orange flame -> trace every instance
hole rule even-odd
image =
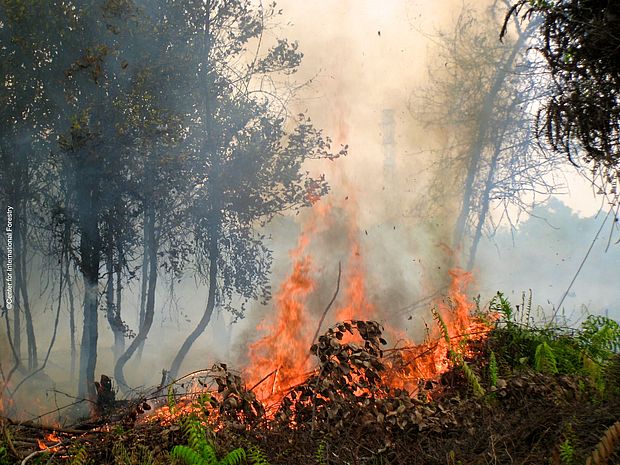
[[[275,315],[270,322],[262,321],[256,329],[266,335],[249,345],[248,362],[244,373],[247,385],[267,408],[276,405],[291,388],[304,381],[314,368],[309,353],[312,336],[317,324],[311,312],[306,308],[308,299],[317,286],[313,277],[313,262],[308,249],[314,234],[329,223],[330,206],[320,202],[313,205],[313,215],[300,236],[297,247],[291,252],[293,270],[281,285],[275,299],[276,304]],[[417,344],[411,341],[400,332],[388,327],[386,333],[388,339],[399,341],[399,346],[387,351],[397,356],[386,357],[384,383],[393,388],[405,389],[412,394],[419,390],[420,381],[435,379],[448,370],[450,365],[449,352],[454,351],[466,357],[465,344],[459,344],[463,337],[482,338],[489,327],[471,315],[474,305],[465,293],[472,280],[472,274],[456,268],[449,271],[451,281],[446,299],[435,302],[436,311],[447,328],[448,340],[444,337],[438,324],[432,324],[423,343]],[[334,313],[337,321],[375,318],[376,309],[367,297],[365,269],[362,252],[354,222],[350,222],[349,229],[350,255],[343,273],[345,284],[344,294]],[[192,408],[190,401],[175,407],[174,412],[167,407],[162,407],[155,412],[158,419],[165,422]]]
[[[245,372],[248,385],[260,400],[277,402],[282,396],[285,390],[302,381],[304,377],[312,368],[309,357],[309,349],[311,342],[305,305],[306,298],[315,288],[314,282],[310,276],[312,268],[312,261],[307,252],[311,237],[323,226],[332,208],[329,204],[316,203],[313,207],[313,217],[305,226],[296,247],[290,254],[293,260],[293,270],[282,284],[276,297],[276,316],[272,323],[261,323],[257,329],[267,335],[249,346],[249,363]]]
[[[305,256],[296,257],[293,271],[281,286],[277,299],[277,315],[275,321],[270,325],[260,325],[259,330],[268,332],[265,337],[250,345],[250,364],[247,373],[249,385],[256,386],[254,391],[259,399],[265,401],[303,380],[304,374],[310,370],[308,351],[310,344],[306,332],[307,326],[307,320],[304,310],[304,301],[306,297],[315,287],[309,276],[311,262],[309,258]],[[264,379],[265,376],[271,380]]]
[[[312,368],[308,355],[308,349],[311,343],[307,329],[314,322],[304,305],[308,297],[315,288],[315,284],[310,275],[311,259],[306,250],[315,227],[311,226],[302,234],[299,245],[292,253],[294,260],[292,273],[282,285],[277,297],[277,315],[272,325],[260,324],[259,330],[268,332],[266,336],[250,346],[249,365],[246,371],[250,386],[255,387],[254,391],[259,399],[275,403],[283,397],[288,389],[303,381]],[[399,332],[388,327],[387,334],[390,339],[404,341],[404,347],[397,348],[401,354],[400,363],[388,363],[385,380],[390,386],[416,392],[420,380],[434,379],[449,369],[450,361],[448,355],[449,350],[459,351],[457,343],[463,336],[476,337],[484,325],[471,316],[474,305],[465,293],[473,278],[471,274],[455,267],[449,273],[451,279],[447,299],[435,303],[438,312],[446,326],[451,343],[445,340],[438,326],[433,323],[426,342],[419,344],[410,341]],[[372,319],[377,311],[366,295],[365,266],[354,222],[350,222],[349,238],[351,250],[345,273],[346,287],[343,303],[338,306],[335,312],[336,321],[359,319]],[[343,342],[351,342],[355,337],[349,335]]]
[[[48,446],[45,442],[40,439],[37,439],[37,443],[40,450],[58,451],[60,449],[60,445],[62,441],[56,434],[57,433],[53,432],[45,435],[45,441],[54,443],[56,443]]]

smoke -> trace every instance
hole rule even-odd
[[[449,72],[439,63],[435,30],[451,31],[461,11],[470,8],[483,12],[492,2],[482,0],[468,7],[456,0],[435,1],[319,0],[311,2],[288,0],[279,3],[283,11],[276,36],[297,40],[304,55],[301,68],[294,77],[298,87],[288,110],[290,114],[304,113],[333,140],[333,146],[349,145],[349,156],[332,161],[308,161],[307,170],[325,174],[332,191],[321,203],[332,205],[330,212],[308,246],[317,287],[307,305],[316,316],[323,311],[336,286],[339,262],[342,266],[341,290],[334,307],[344,304],[346,280],[356,271],[363,272],[368,299],[377,309],[380,320],[416,338],[421,336],[432,300],[442,294],[448,281],[448,270],[458,263],[456,252],[449,249],[462,194],[459,184],[468,160],[440,157],[454,141],[451,125],[428,125],[418,117],[435,95],[420,95],[433,90],[429,83]],[[162,368],[168,367],[178,348],[206,307],[207,286],[189,271],[180,280],[161,280],[156,295],[156,319],[141,360],[131,360],[127,366],[127,381],[133,386],[149,387],[159,382]],[[182,366],[182,372],[210,366],[214,361],[235,359],[242,365],[246,343],[256,338],[256,323],[272,314],[274,302],[263,305],[255,303],[248,306],[245,319],[233,324],[231,315],[218,311]],[[274,292],[291,268],[290,250],[296,247],[299,234],[309,222],[318,221],[314,210],[306,210],[297,215],[280,216],[264,227],[273,255],[272,285]],[[64,300],[57,342],[45,371],[50,395],[58,402],[58,391],[72,392],[77,374],[70,369],[68,303]],[[524,262],[537,263],[533,256],[519,262],[503,282],[492,278],[506,263],[516,261],[517,251],[501,257],[499,263],[489,251],[494,245],[487,243],[483,249],[479,275],[485,291],[494,292],[496,287],[520,290],[521,286],[531,286]],[[42,351],[49,340],[52,314],[48,299],[56,291],[42,285],[32,303]],[[97,373],[113,373],[113,336],[101,314]],[[124,319],[130,328],[137,328],[140,290],[137,279],[123,290]],[[1,366],[6,367],[10,358],[3,324],[0,340]],[[75,287],[76,327],[81,328],[81,288]],[[140,44],[133,51],[137,62],[147,44]],[[576,218],[564,218],[561,227],[570,227]],[[502,235],[498,242],[503,250],[507,238]],[[358,257],[352,245],[359,244]]]

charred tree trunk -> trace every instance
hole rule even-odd
[[[114,373],[117,383],[125,389],[128,385],[124,376],[124,367],[137,349],[144,344],[153,322],[155,305],[155,292],[157,281],[157,261],[158,239],[156,235],[155,224],[156,220],[154,207],[149,206],[145,214],[145,254],[148,254],[148,260],[149,266],[147,295],[145,309],[144,320],[139,329],[138,333],[126,350],[119,358],[115,366]]]

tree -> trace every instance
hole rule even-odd
[[[4,316],[8,340],[15,363],[14,369],[22,369],[22,322],[25,326],[28,359],[26,367],[28,372],[33,372],[39,364],[33,312],[29,296],[27,277],[32,270],[29,265],[35,251],[32,237],[38,224],[42,196],[46,183],[46,155],[52,145],[55,116],[58,110],[57,90],[51,78],[62,49],[62,39],[57,32],[73,22],[73,13],[68,4],[61,7],[44,2],[24,1],[5,1],[0,10],[0,78],[3,84],[0,89],[0,126],[0,158],[2,166],[0,173],[0,197],[4,206],[11,206],[13,210],[12,246],[13,250],[13,290],[4,288]],[[5,269],[3,265],[3,282],[6,283]],[[11,300],[9,293],[13,294],[12,305],[7,300]]]
[[[196,141],[194,157],[194,194],[190,201],[191,222],[197,254],[196,263],[209,288],[206,308],[199,322],[183,343],[171,364],[170,375],[176,377],[184,358],[197,338],[205,331],[217,304],[242,316],[243,308],[233,308],[230,304],[234,295],[245,299],[270,298],[268,276],[271,256],[258,229],[275,215],[306,206],[327,192],[328,186],[323,178],[314,178],[302,170],[304,161],[310,158],[333,158],[346,152],[345,147],[337,154],[331,154],[330,141],[302,115],[294,119],[288,118],[285,100],[277,78],[289,76],[295,72],[302,58],[296,43],[291,43],[284,39],[275,40],[272,46],[263,50],[268,20],[279,14],[274,3],[263,9],[246,0],[225,1],[209,0],[205,2],[185,2],[177,15],[171,15],[187,27],[194,54],[202,57],[192,76],[196,80],[188,87],[196,92],[197,118],[191,137]]]
[[[575,164],[584,163],[590,167],[602,186],[607,188],[609,194],[617,195],[617,183],[620,176],[620,34],[620,2],[592,0],[518,0],[511,8],[505,18],[500,37],[506,37],[507,26],[513,14],[535,26],[540,40],[537,50],[545,60],[552,92],[542,100],[543,105],[537,116],[537,136],[547,141],[553,150],[566,156]]]
[[[71,124],[64,132],[59,131],[59,148],[53,151],[51,158],[56,187],[49,195],[49,207],[52,212],[53,227],[69,233],[57,235],[70,243],[65,244],[82,277],[84,288],[82,341],[80,345],[79,396],[93,396],[99,327],[98,318],[100,271],[102,260],[106,261],[108,276],[108,318],[116,339],[117,352],[126,328],[120,317],[120,291],[116,295],[116,302],[112,302],[113,276],[117,277],[117,286],[121,284],[120,272],[125,263],[125,256],[135,244],[135,212],[132,208],[136,191],[132,168],[134,161],[123,146],[123,140],[118,137],[118,126],[122,120],[122,112],[114,104],[124,95],[128,79],[123,73],[125,56],[130,52],[132,43],[126,18],[134,12],[129,2],[105,2],[101,9],[94,3],[86,2],[76,6],[78,24],[64,41],[75,44],[67,67],[62,70],[63,93],[67,106],[66,114]]]
[[[437,179],[453,176],[453,182],[435,182],[431,194],[439,197],[454,196],[454,186],[463,186],[455,210],[455,225],[453,235],[453,246],[464,254],[467,268],[473,267],[478,245],[484,232],[492,235],[497,227],[490,213],[494,205],[502,209],[502,219],[514,226],[513,212],[527,211],[558,188],[552,174],[557,167],[557,159],[544,156],[536,145],[531,142],[532,125],[529,120],[532,103],[547,90],[535,72],[527,53],[527,45],[535,25],[525,29],[517,27],[506,44],[499,43],[495,34],[497,23],[496,10],[492,9],[483,12],[464,10],[459,17],[453,34],[441,33],[437,41],[439,66],[431,71],[432,82],[424,91],[424,112],[416,111],[427,124],[438,125],[448,129],[453,136],[444,152],[443,161],[437,164]]]

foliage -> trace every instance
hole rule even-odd
[[[269,465],[266,455],[260,447],[254,445],[249,448],[247,452],[247,456],[250,460],[253,465]]]
[[[265,455],[258,447],[254,446],[246,453],[245,449],[241,448],[237,448],[231,451],[218,460],[215,448],[206,438],[207,429],[203,422],[197,417],[190,415],[184,419],[184,430],[187,437],[188,445],[178,445],[173,448],[171,452],[171,456],[181,460],[190,465],[237,465],[245,462],[248,457],[253,464],[264,465],[268,465]]]
[[[462,369],[465,376],[475,395],[481,397],[485,395],[485,390],[481,385],[478,377],[460,353],[452,349],[451,345],[451,341],[446,323],[440,313],[435,308],[432,311],[433,316],[439,327],[442,335],[448,346],[448,354],[451,360],[452,360]]]
[[[550,95],[544,99],[544,106],[538,116],[538,135],[546,138],[554,150],[566,154],[575,164],[582,156],[600,178],[600,182],[610,188],[608,193],[616,194],[618,180],[620,176],[620,36],[616,33],[620,27],[620,3],[616,1],[581,0],[543,1],[517,0],[506,16],[501,35],[505,37],[507,25],[513,13],[525,20],[538,23],[538,34],[541,39],[539,50],[546,63],[553,87]]]
[[[319,443],[319,444],[315,453],[315,461],[317,465],[327,465],[326,458],[327,443],[323,438]]]
[[[604,316],[590,315],[576,328],[563,326],[554,321],[543,324],[535,324],[530,320],[531,300],[518,311],[514,311],[510,302],[499,292],[491,302],[490,309],[499,313],[501,317],[491,337],[493,351],[499,365],[507,369],[513,369],[524,365],[529,366],[538,371],[550,374],[575,374],[587,376],[593,386],[603,393],[606,388],[605,375],[620,347],[620,327],[617,322]]]
[[[491,351],[489,358],[489,378],[490,384],[491,386],[495,386],[497,385],[498,377],[498,370],[496,357],[494,351]]]
[[[575,451],[571,443],[570,439],[567,438],[560,444],[559,449],[560,458],[563,465],[573,465],[575,462]]]
[[[539,371],[551,374],[555,374],[558,372],[556,358],[554,353],[550,346],[548,345],[547,341],[543,341],[537,346],[535,350],[534,363],[534,367]]]
[[[70,462],[69,460],[69,465],[86,465],[89,461],[87,450],[84,446],[80,446],[72,452]]]
[[[10,463],[9,458],[9,454],[7,448],[2,445],[0,445],[0,465],[7,465]]]

